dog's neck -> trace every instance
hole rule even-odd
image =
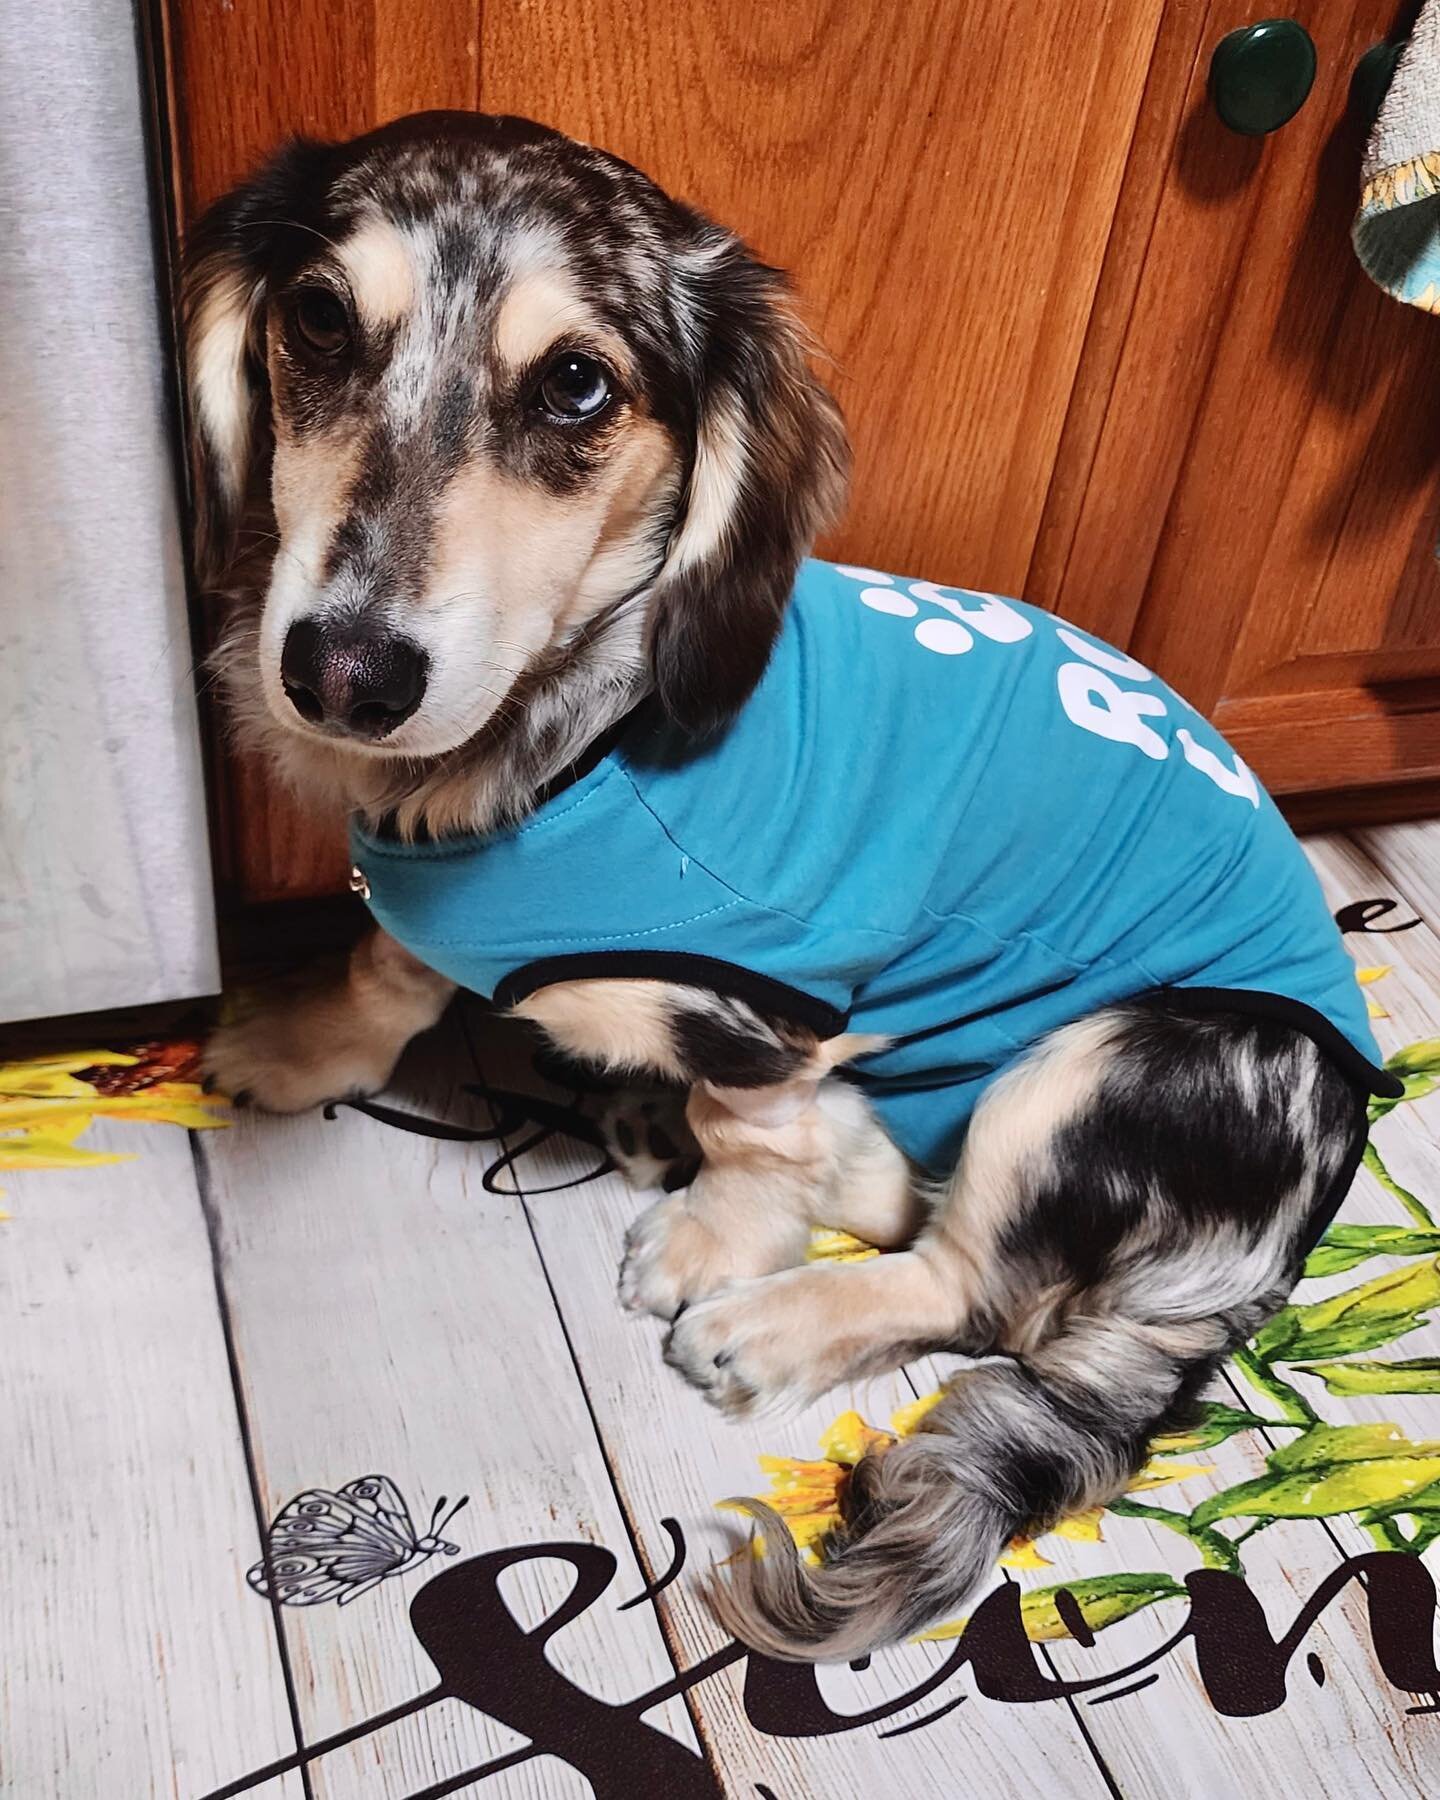
[[[654,687],[643,648],[644,595],[639,596],[522,676],[480,733],[443,756],[427,759],[381,758],[294,732],[273,717],[256,683],[259,606],[235,612],[213,660],[228,692],[239,741],[265,758],[303,802],[331,813],[338,807],[407,841],[481,834],[522,820],[645,700]]]

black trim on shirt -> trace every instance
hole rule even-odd
[[[1368,1093],[1391,1099],[1403,1097],[1404,1085],[1396,1075],[1370,1062],[1331,1020],[1310,1005],[1287,996],[1262,991],[1222,988],[1174,986],[1152,991],[1170,995],[1185,1003],[1197,1003],[1201,1010],[1249,1014],[1286,1023],[1310,1038],[1351,1081]]]
[[[541,988],[560,982],[583,979],[636,979],[670,981],[707,990],[744,1002],[760,1014],[808,1029],[823,1040],[840,1035],[847,1027],[848,1015],[828,1003],[777,980],[723,960],[691,952],[627,950],[568,953],[538,959],[510,971],[495,988],[494,1002],[507,1009]]]

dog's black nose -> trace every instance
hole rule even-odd
[[[427,659],[420,647],[404,636],[354,625],[329,626],[303,618],[289,628],[282,651],[281,671],[284,690],[298,713],[309,722],[328,725],[358,737],[380,740],[416,711],[426,687]]]

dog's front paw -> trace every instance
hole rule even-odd
[[[207,1084],[230,1096],[238,1104],[252,1104],[274,1113],[297,1113],[334,1101],[377,1093],[387,1085],[399,1053],[394,1043],[359,1030],[341,989],[285,997],[271,996],[240,1005],[235,1018],[216,1027],[203,1048],[202,1064]]]
[[[627,1231],[625,1256],[620,1270],[619,1290],[622,1303],[628,1309],[672,1319],[682,1306],[714,1291],[729,1279],[730,1257],[702,1214],[689,1209],[684,1194],[675,1194],[657,1202],[640,1214]]]
[[[743,1208],[737,1217],[707,1183],[720,1179],[703,1172],[693,1189],[658,1201],[635,1219],[627,1234],[619,1287],[624,1306],[671,1319],[686,1307],[731,1284],[784,1268],[803,1259],[810,1234],[806,1222],[776,1214],[766,1217]],[[707,1204],[707,1191],[715,1198]]]
[[[664,1359],[721,1410],[731,1413],[798,1407],[818,1397],[843,1374],[827,1354],[827,1334],[812,1335],[816,1301],[826,1298],[815,1286],[834,1271],[800,1268],[741,1283],[685,1310],[674,1323],[665,1343]]]

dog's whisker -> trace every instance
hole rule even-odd
[[[306,232],[318,238],[328,246],[338,252],[340,247],[336,240],[313,226],[292,217],[283,219],[254,219],[246,222],[245,229],[265,228],[294,229]]]

